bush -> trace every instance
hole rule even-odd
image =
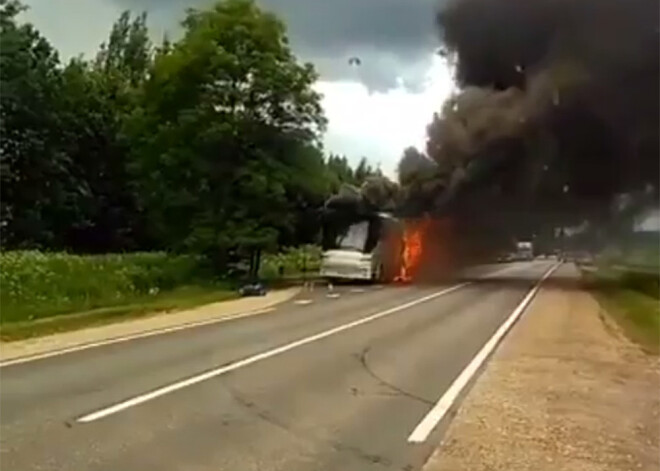
[[[0,323],[4,323],[48,317],[59,314],[120,304],[147,295],[153,295],[159,292],[203,280],[206,274],[200,269],[200,259],[194,256],[169,254],[161,252],[81,256],[64,253],[47,253],[36,251],[13,251],[0,253]]]
[[[296,277],[306,273],[316,273],[320,269],[321,257],[322,252],[320,247],[313,245],[306,245],[304,246],[287,248],[277,254],[266,254],[263,258],[260,270],[260,277],[266,280],[271,280],[278,279],[282,277]],[[280,266],[283,270],[280,276]]]

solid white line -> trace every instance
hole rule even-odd
[[[415,443],[421,443],[425,441],[436,426],[446,414],[454,403],[458,396],[515,322],[519,318],[540,288],[541,284],[561,265],[556,264],[549,268],[538,282],[527,294],[507,319],[487,342],[453,382],[434,406],[427,414],[408,437],[408,442]]]
[[[228,316],[200,321],[192,322],[170,327],[145,331],[140,333],[123,336],[74,346],[33,355],[30,355],[0,362],[0,368],[13,365],[21,364],[89,349],[149,337],[178,331],[206,325],[222,323],[256,315],[274,311],[275,307],[271,307],[257,310],[244,312]]]
[[[447,294],[462,288],[471,283],[462,283],[437,292],[351,322],[292,342],[209,371],[191,377],[131,398],[83,416],[77,419],[77,422],[85,423],[92,422],[159,397],[187,387],[267,359],[313,342],[318,341],[345,331],[390,315]]]

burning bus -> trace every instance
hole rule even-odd
[[[433,218],[428,213],[420,217],[401,219],[392,213],[378,210],[385,205],[377,205],[355,188],[345,187],[326,202],[321,213],[323,254],[320,275],[328,279],[361,280],[385,282],[395,281],[400,282],[420,281],[425,282],[439,280],[452,272],[457,254],[454,245],[453,226],[448,218]]]
[[[404,229],[401,221],[389,214],[380,212],[361,214],[352,214],[330,211],[325,214],[323,222],[323,251],[320,275],[328,279],[359,280],[386,282],[394,280],[399,274],[402,262]]]

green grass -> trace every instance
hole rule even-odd
[[[47,253],[35,251],[0,252],[0,326],[18,322],[34,321],[60,315],[143,302],[142,300],[187,285],[204,285],[209,283],[209,276],[202,271],[200,260],[192,256],[167,254],[163,252],[80,256],[63,253]]]
[[[307,245],[305,246],[285,249],[281,252],[276,254],[266,254],[263,258],[260,269],[260,277],[267,281],[273,281],[302,278],[306,275],[312,276],[319,272],[321,261],[321,248],[313,245]],[[280,275],[280,268],[282,268],[282,275]]]
[[[658,274],[625,273],[601,267],[598,271],[583,273],[588,287],[593,290],[601,305],[621,327],[628,338],[637,343],[647,352],[655,354],[660,353],[660,301],[658,297]]]
[[[184,286],[154,295],[148,295],[134,298],[124,304],[105,307],[64,315],[60,315],[33,320],[15,322],[3,324],[0,328],[0,341],[13,341],[89,327],[103,325],[124,320],[138,318],[165,311],[177,311],[187,309],[206,304],[237,298],[237,293],[221,285],[215,286],[207,286]]]
[[[229,281],[222,283],[216,281],[201,258],[190,255],[176,255],[160,252],[80,256],[64,253],[53,253],[34,251],[0,252],[0,340],[10,341],[104,324],[164,311],[180,310],[237,297]],[[283,250],[280,254],[265,254],[260,275],[271,287],[284,286],[306,277],[312,277],[320,266],[321,250],[313,245]]]

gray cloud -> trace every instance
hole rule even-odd
[[[313,62],[324,80],[359,80],[372,90],[383,91],[394,87],[399,83],[414,91],[422,86],[425,72],[430,64],[432,54],[438,43],[434,22],[434,15],[439,0],[258,0],[261,5],[277,14],[286,22],[293,48],[302,59]],[[204,0],[193,2],[181,0],[103,0],[119,7],[147,11],[157,31],[174,29],[183,16],[185,8],[192,6],[200,7],[212,2]],[[350,67],[347,60],[353,56],[360,57],[362,64],[358,67]]]

